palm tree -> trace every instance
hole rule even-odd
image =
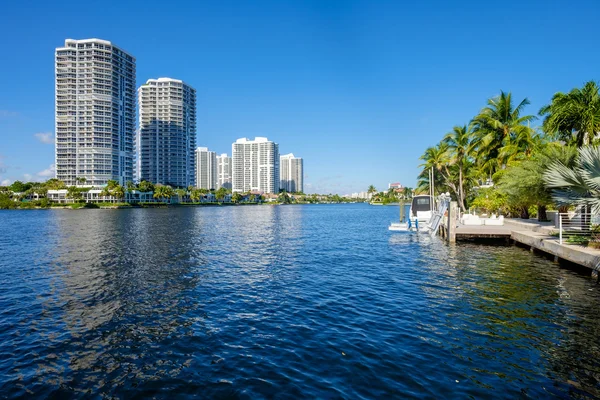
[[[592,213],[596,214],[600,214],[600,148],[591,146],[580,148],[578,158],[574,166],[570,167],[559,161],[554,161],[543,175],[547,187],[552,189],[552,196],[555,202],[559,205],[577,205],[591,208]]]
[[[412,196],[412,188],[406,187],[404,187],[402,193],[403,198],[407,200],[411,198]]]
[[[510,92],[501,91],[500,95],[488,100],[487,104],[473,120],[473,130],[475,138],[474,144],[477,149],[477,161],[490,176],[498,169],[504,167],[508,160],[507,153],[500,150],[504,147],[510,146],[519,137],[531,135],[529,123],[537,118],[532,115],[521,116],[525,107],[530,103],[526,97],[514,108]]]
[[[226,194],[227,196],[228,191],[226,188],[222,187],[218,189],[215,194],[215,197],[218,202],[222,202],[225,198]]]
[[[74,201],[79,200],[81,200],[83,197],[82,193],[78,190],[76,186],[69,186],[67,190],[67,197],[73,199]]]
[[[100,193],[100,196],[105,197],[111,196],[111,190],[107,187],[109,186],[105,186]]]
[[[158,198],[162,200],[163,201],[167,201],[165,200],[169,199],[175,195],[175,191],[168,185],[157,185],[155,188],[153,196],[154,198]]]
[[[120,183],[116,180],[108,180],[106,186],[109,190],[111,190],[118,186],[119,184]]]
[[[428,192],[431,187],[429,172],[432,169],[437,172],[434,177],[434,187],[439,190],[436,192],[446,191],[443,186],[447,186],[450,182],[450,172],[448,169],[449,159],[448,143],[442,142],[435,146],[427,148],[420,159],[424,161],[420,166],[424,169],[419,176],[418,189],[421,191]]]
[[[541,149],[547,142],[547,138],[536,131],[536,129],[530,129],[528,130],[524,130],[515,135],[511,142],[504,145],[499,151],[499,157],[501,160],[505,160],[506,164],[510,163],[511,161],[529,159],[536,151]]]
[[[77,177],[76,180],[77,184],[80,185],[84,185],[87,181],[88,180],[84,177]]]
[[[170,185],[167,185],[163,186],[164,190],[163,188],[164,197],[170,200],[170,199],[176,195],[175,191]]]
[[[55,178],[52,178],[47,181],[46,181],[45,185],[48,189],[53,190],[63,189],[66,187],[65,183]]]
[[[179,196],[179,201],[182,201],[185,196],[186,196],[187,192],[187,190],[185,189],[177,189],[173,191],[177,194],[178,198]]]
[[[465,168],[473,153],[474,147],[472,140],[473,136],[473,132],[470,125],[465,125],[461,126],[455,126],[452,131],[447,134],[444,138],[444,142],[447,146],[451,164],[455,165],[458,171],[458,188],[457,199],[460,206],[463,211],[466,211],[465,202],[464,182]]]
[[[127,181],[126,183],[126,187],[128,192],[131,192],[137,189],[137,186],[131,181]]]
[[[140,192],[150,192],[154,191],[155,188],[153,184],[147,181],[143,180],[139,182],[138,188]]]
[[[190,194],[190,199],[194,202],[198,202],[202,197],[203,196],[201,192],[197,189],[193,189]]]
[[[567,94],[559,92],[554,95],[550,104],[541,108],[540,115],[545,117],[543,124],[543,128],[546,133],[555,135],[560,139],[568,143],[572,143],[579,147],[591,144],[600,134],[600,92],[598,84],[593,81],[586,82],[582,89],[574,88]]]
[[[123,186],[119,185],[117,185],[111,190],[110,191],[111,195],[115,197],[117,199],[122,200],[125,196],[125,189]]]
[[[237,203],[242,200],[242,195],[238,192],[234,192],[232,196],[232,202]]]

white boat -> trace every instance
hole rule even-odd
[[[391,231],[401,231],[405,232],[418,231],[427,231],[428,229],[429,222],[433,215],[433,200],[432,196],[426,195],[420,195],[418,196],[414,196],[412,200],[408,216],[404,216],[404,205],[400,204],[400,221],[392,223],[391,224],[388,229]]]

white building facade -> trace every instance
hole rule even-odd
[[[109,180],[117,180],[121,185],[133,180],[134,166],[135,117],[136,113],[135,102],[136,61],[133,56],[108,41],[97,39],[89,39],[79,40],[67,39],[64,46],[55,49],[55,152],[56,178],[70,185],[78,185],[78,178],[85,178],[85,185],[104,185]]]
[[[287,192],[303,192],[303,159],[294,156],[292,152],[289,154],[280,156],[280,189],[283,189]]]
[[[217,188],[217,158],[216,153],[205,147],[198,147],[196,150],[196,187],[202,189],[207,189],[209,190]]]
[[[139,145],[138,153],[139,161],[139,180],[185,188],[196,185],[196,164],[195,160],[196,140],[196,90],[180,80],[168,78],[150,79],[138,89],[139,115],[138,141]]]
[[[232,189],[232,158],[226,154],[222,154],[217,157],[217,188],[221,188]]]
[[[238,139],[232,146],[232,188],[233,192],[259,191],[265,193],[279,193],[279,155],[278,144],[271,141],[264,137],[256,137],[253,141],[246,138]]]

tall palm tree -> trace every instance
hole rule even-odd
[[[487,104],[473,120],[473,129],[475,137],[475,143],[477,150],[477,161],[490,176],[498,169],[503,167],[508,162],[508,153],[500,151],[504,147],[509,146],[520,137],[527,137],[532,134],[529,123],[537,118],[533,115],[522,116],[525,107],[531,103],[526,97],[517,106],[513,106],[512,96],[510,92],[501,91],[500,95],[488,100]]]
[[[448,168],[450,161],[448,143],[442,142],[435,146],[427,148],[424,153],[420,158],[424,162],[420,165],[423,169],[418,178],[419,180],[417,189],[421,192],[425,192],[430,190],[431,184],[429,176],[429,171],[433,168],[435,172],[434,181],[434,186],[437,193],[444,192],[450,183],[450,171]],[[456,187],[452,189],[456,193]]]
[[[448,147],[449,162],[454,165],[455,165],[458,171],[458,192],[457,194],[458,202],[463,211],[466,211],[465,202],[464,182],[465,168],[469,162],[474,150],[473,137],[473,132],[470,125],[465,125],[461,126],[455,126],[452,131],[447,134],[446,135],[443,140]]]
[[[543,128],[547,134],[554,134],[560,139],[568,143],[572,143],[579,147],[591,144],[600,134],[600,92],[598,84],[592,81],[585,83],[582,89],[576,88],[572,89],[569,93],[563,93],[559,92],[554,95],[550,104],[541,108],[540,115],[545,117],[543,124]]]
[[[512,140],[499,149],[499,158],[507,163],[507,164],[515,160],[519,160],[530,159],[535,152],[543,147],[547,142],[547,137],[540,134],[534,129],[530,129],[526,130],[523,130],[514,136]]]
[[[578,157],[574,166],[570,167],[559,161],[553,162],[543,176],[547,187],[552,189],[552,198],[560,205],[570,205],[591,206],[591,211],[595,214],[600,214],[600,148],[590,146],[580,148]]]

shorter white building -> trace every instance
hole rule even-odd
[[[259,191],[265,193],[279,193],[279,155],[278,144],[271,141],[264,137],[257,137],[253,140],[242,138],[237,140],[232,146],[232,188],[233,192],[238,192]]]
[[[228,189],[232,189],[232,158],[225,153],[217,156],[217,189],[222,187]]]
[[[129,203],[150,202],[156,201],[153,196],[153,192],[141,192],[136,190],[130,191],[125,191],[125,198],[117,198],[113,196],[104,196],[100,193],[104,190],[96,188],[81,192],[81,201],[88,203],[117,202],[124,201]],[[60,189],[56,190],[47,190],[47,198],[51,201],[59,203],[72,203],[77,202],[73,199],[68,197],[68,189]]]
[[[289,154],[280,156],[280,189],[284,189],[285,191],[294,193],[299,192],[303,192],[303,158],[295,157],[292,152]]]
[[[206,147],[198,147],[196,150],[196,187],[202,189],[217,189],[217,157],[215,152],[211,151]]]
[[[364,199],[369,200],[372,198],[372,194],[365,191],[361,192],[355,193],[352,193],[352,195],[350,197],[354,199]]]

